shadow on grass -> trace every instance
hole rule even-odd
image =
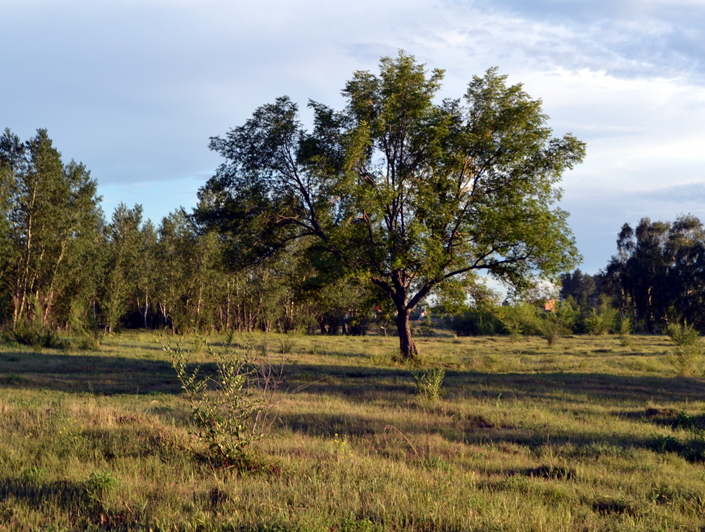
[[[579,402],[591,401],[640,405],[651,400],[666,405],[691,401],[705,400],[705,387],[702,379],[648,376],[621,376],[591,373],[483,373],[471,371],[448,371],[443,386],[449,400],[462,400],[466,397],[509,400],[534,400],[556,402],[574,401]],[[169,361],[90,355],[56,353],[0,352],[0,385],[71,392],[90,392],[102,394],[143,394],[154,393],[179,394],[181,388]],[[406,403],[414,394],[413,378],[409,369],[329,365],[296,365],[284,366],[286,390],[303,389],[306,393],[341,397],[351,402],[364,403],[371,401]],[[203,375],[214,372],[214,364],[202,364]]]
[[[650,400],[666,404],[705,400],[705,387],[702,379],[675,377],[633,376],[619,376],[606,374],[554,372],[550,373],[512,373],[502,374],[467,371],[447,371],[443,386],[449,400],[461,400],[468,397],[509,400],[535,400],[557,402],[574,401],[578,402],[593,401],[609,404],[618,403],[630,403],[641,406]],[[296,386],[305,386],[306,393],[334,395],[350,400],[364,402],[371,399],[384,399],[391,395],[399,402],[399,394],[410,396],[414,394],[415,388],[411,372],[405,368],[391,369],[333,366],[299,366],[286,367],[289,374],[289,383]]]
[[[498,445],[507,444],[523,446],[533,451],[550,446],[571,459],[595,459],[602,455],[628,453],[633,449],[645,449],[658,454],[675,454],[692,463],[705,463],[705,436],[699,432],[678,431],[674,436],[652,435],[619,435],[589,430],[553,432],[550,427],[539,429],[494,425],[490,422],[477,424],[477,415],[448,424],[431,421],[427,423],[413,421],[395,420],[392,431],[388,420],[351,414],[342,415],[317,413],[291,413],[281,416],[280,420],[284,426],[290,430],[312,436],[332,439],[338,435],[361,438],[387,438],[410,441],[421,446],[433,434],[439,435],[448,442],[472,445]],[[539,469],[520,472],[529,476],[545,476],[549,473]],[[550,473],[557,475],[564,474],[558,471]]]
[[[0,484],[0,500],[4,501],[10,498],[24,502],[32,507],[37,508],[47,505],[52,505],[64,508],[87,508],[93,503],[85,487],[85,483],[80,482],[60,481],[47,482],[39,484],[30,483],[19,479],[1,479]]]
[[[181,389],[171,365],[168,361],[161,361],[90,355],[73,355],[58,353],[6,352],[0,354],[0,386],[10,386],[31,389],[53,390],[74,393],[95,393],[107,395],[118,394],[139,394],[156,393],[175,394],[180,393]]]
[[[40,511],[55,507],[66,511],[70,517],[73,526],[81,529],[100,530],[134,530],[141,519],[141,513],[139,509],[128,508],[118,511],[107,510],[96,493],[92,493],[90,488],[83,482],[56,481],[37,484],[17,479],[0,479],[0,501],[20,502]],[[3,516],[4,520],[12,524],[12,509],[8,515]]]

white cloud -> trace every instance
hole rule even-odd
[[[447,69],[443,96],[460,97],[471,77],[496,64],[512,83],[523,82],[528,93],[542,100],[557,135],[570,131],[589,143],[586,163],[564,177],[565,205],[574,214],[571,220],[590,269],[611,254],[619,225],[645,213],[673,219],[688,187],[702,182],[705,111],[705,2],[692,0],[550,0],[400,1],[361,0],[357,2],[218,0],[111,0],[97,3],[86,0],[4,0],[0,6],[0,46],[6,51],[0,73],[0,127],[9,127],[25,139],[44,126],[66,157],[84,161],[101,183],[108,212],[123,193],[125,203],[144,202],[146,213],[157,219],[180,204],[193,205],[198,175],[203,180],[220,162],[207,148],[208,138],[243,122],[256,107],[286,93],[303,106],[309,98],[340,107],[340,90],[355,69],[376,69],[379,57],[403,48],[430,66]],[[164,193],[138,188],[126,183],[168,183]]]

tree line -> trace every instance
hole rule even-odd
[[[101,208],[96,182],[82,163],[65,163],[45,130],[39,130],[34,137],[24,142],[7,129],[0,139],[0,321],[5,332],[19,339],[35,337],[39,331],[84,331],[91,328],[110,332],[126,327],[167,328],[177,334],[192,331],[287,331],[291,330],[360,332],[374,303],[367,293],[354,283],[324,284],[305,262],[302,250],[294,250],[246,268],[232,268],[232,252],[216,231],[205,229],[181,207],[162,219],[158,226],[143,217],[142,207],[120,204],[107,221]]]
[[[705,229],[701,221],[695,216],[689,214],[677,217],[675,221],[654,221],[645,217],[634,227],[627,223],[622,226],[617,239],[617,252],[609,261],[606,267],[594,276],[585,275],[578,271],[563,276],[561,295],[565,298],[570,298],[584,307],[596,304],[598,300],[607,301],[619,312],[620,316],[630,319],[636,331],[646,333],[664,333],[671,324],[688,324],[705,333]]]
[[[175,333],[194,331],[292,331],[361,334],[373,323],[392,327],[395,309],[376,288],[351,279],[330,279],[312,264],[305,245],[254,263],[243,264],[226,238],[181,208],[174,211],[156,225],[143,217],[142,207],[120,204],[107,221],[101,209],[96,183],[82,163],[65,163],[44,129],[25,142],[6,129],[0,140],[0,320],[5,331],[15,331],[19,337],[32,328],[77,332],[92,327],[111,332],[125,327],[166,328]],[[603,270],[592,276],[578,270],[561,275],[560,298],[572,332],[591,332],[591,316],[602,314],[606,306],[629,318],[636,332],[661,333],[673,322],[685,322],[705,331],[705,227],[695,216],[687,215],[667,223],[643,218],[635,228],[626,223],[618,235],[617,252]],[[445,297],[431,312],[462,334],[510,333],[505,309],[483,312],[491,298],[478,297],[477,290],[465,290],[476,295],[452,306]],[[613,317],[609,329],[619,327]]]

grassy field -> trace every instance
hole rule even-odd
[[[430,403],[416,393],[410,369],[393,362],[396,338],[253,335],[235,337],[234,342],[285,355],[285,381],[276,405],[278,418],[270,437],[261,443],[261,469],[250,472],[216,469],[190,452],[189,409],[166,352],[150,333],[125,333],[108,338],[97,352],[37,351],[0,345],[0,530],[89,530],[396,531],[639,531],[705,530],[705,387],[702,379],[678,377],[668,362],[670,343],[667,337],[635,336],[627,348],[615,337],[569,337],[550,347],[538,337],[512,342],[507,338],[419,338],[423,369],[446,368],[442,399]],[[191,359],[211,367],[213,362],[197,342]]]

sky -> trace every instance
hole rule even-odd
[[[642,217],[665,221],[689,213],[705,219],[705,0],[359,0],[349,3],[309,0],[0,0],[0,128],[8,128],[25,140],[44,127],[65,159],[83,162],[97,181],[107,218],[120,202],[143,205],[145,215],[156,222],[181,205],[189,211],[196,203],[196,193],[222,160],[207,148],[209,139],[243,123],[257,107],[287,94],[304,109],[309,98],[339,108],[344,104],[340,91],[355,70],[377,71],[380,56],[393,56],[402,48],[429,67],[446,69],[441,97],[460,97],[473,77],[496,65],[511,84],[522,83],[529,96],[541,99],[555,136],[571,132],[588,145],[585,163],[564,175],[561,207],[571,213],[570,224],[584,259],[581,270],[595,274],[615,252],[617,233],[624,223],[636,224]]]

